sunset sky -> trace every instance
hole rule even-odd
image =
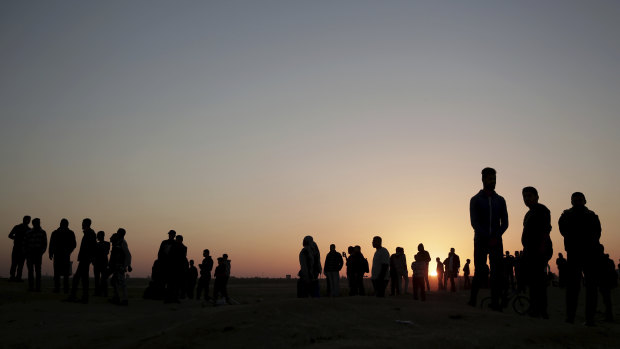
[[[208,247],[213,255],[230,254],[233,277],[296,275],[303,236],[312,234],[324,257],[331,242],[341,251],[357,243],[371,261],[373,235],[381,235],[390,253],[402,245],[410,264],[418,243],[423,242],[433,257],[445,258],[453,246],[463,262],[473,254],[473,232],[469,222],[469,200],[481,187],[480,170],[487,166],[497,168],[497,190],[507,201],[510,226],[504,237],[504,249],[519,250],[524,207],[520,191],[525,186],[535,186],[552,215],[554,253],[565,251],[556,222],[575,191],[585,192],[589,207],[599,215],[603,228],[601,241],[617,263],[620,254],[620,2],[616,1],[334,1],[13,1],[0,3],[0,182],[0,276],[8,277],[12,242],[6,236],[25,214],[40,218],[49,237],[64,216],[81,240],[80,220],[90,216],[95,230],[105,230],[107,237],[123,226],[134,258],[134,276],[148,276],[159,245],[171,228],[185,237],[189,257],[200,263],[202,250]],[[46,254],[42,270],[51,275],[53,267]]]

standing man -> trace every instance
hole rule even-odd
[[[95,286],[95,291],[93,295],[107,297],[108,295],[108,289],[107,280],[109,276],[108,273],[108,256],[110,252],[110,242],[105,241],[105,231],[99,231],[96,236],[97,240],[97,244],[93,266]]]
[[[49,257],[51,261],[53,258],[54,280],[54,293],[60,292],[60,278],[63,277],[63,290],[65,294],[69,292],[69,281],[71,265],[70,256],[76,246],[76,241],[74,232],[69,229],[69,223],[67,219],[63,218],[60,223],[59,228],[52,232],[49,247]]]
[[[580,192],[574,192],[571,197],[572,208],[564,211],[559,220],[559,230],[564,239],[564,244],[567,255],[567,288],[566,299],[567,313],[566,322],[574,323],[582,279],[585,278],[586,296],[586,325],[593,326],[597,303],[597,252],[600,244],[601,228],[598,216],[586,207],[586,199],[584,194]]]
[[[85,218],[82,223],[83,236],[81,242],[80,249],[78,253],[78,266],[74,275],[72,285],[71,293],[67,301],[77,301],[77,291],[78,285],[81,280],[83,292],[81,303],[88,303],[89,294],[89,274],[90,266],[94,259],[97,246],[96,235],[94,231],[91,227],[91,219]]]
[[[522,191],[524,203],[529,209],[524,218],[522,235],[523,253],[522,259],[524,268],[530,289],[530,316],[548,319],[547,306],[547,275],[546,270],[547,264],[551,257],[553,252],[550,236],[551,226],[551,220],[550,211],[542,204],[538,202],[539,198],[537,190],[533,187],[525,187]]]
[[[396,247],[396,254],[400,257],[396,261],[396,265],[398,281],[398,286],[400,290],[403,290],[403,294],[407,294],[409,278],[408,277],[408,269],[406,257],[403,247]],[[401,288],[401,282],[405,285]]]
[[[438,291],[443,290],[445,289],[444,278],[444,265],[441,261],[439,257],[436,257],[436,268],[438,284]]]
[[[424,249],[424,246],[421,242],[418,246],[418,252],[415,257],[420,259],[419,260],[425,263],[425,267],[426,269],[424,273],[423,272],[424,277],[424,281],[426,285],[427,291],[430,291],[430,286],[428,276],[428,270],[431,259],[429,252]]]
[[[203,289],[205,293],[204,296],[205,302],[210,298],[209,293],[209,286],[211,278],[211,271],[213,267],[213,261],[209,250],[205,249],[203,252],[203,256],[204,258],[199,266],[200,270],[200,277],[198,282],[197,293],[197,300],[200,300]]]
[[[564,288],[566,283],[566,271],[567,273],[566,266],[567,262],[562,253],[558,253],[558,257],[556,260],[556,265],[558,269],[558,285],[560,288]]]
[[[343,258],[341,254],[337,252],[335,244],[330,244],[330,250],[326,257],[324,265],[324,270],[327,280],[328,287],[329,293],[328,291],[329,296],[334,297],[339,297],[339,281],[340,277],[339,272],[343,266]]]
[[[466,264],[465,264],[463,269],[464,275],[464,284],[463,288],[466,289],[466,290],[471,288],[470,273],[470,259],[466,259]]]
[[[456,288],[454,279],[458,277],[460,266],[460,257],[455,254],[455,249],[451,247],[447,261],[446,271],[447,277],[450,281],[451,287],[451,292],[456,292]]]
[[[111,302],[118,305],[124,306],[128,306],[128,297],[126,281],[126,272],[132,272],[131,261],[131,254],[128,248],[128,245],[125,239],[126,230],[120,227],[114,235],[110,239],[112,246],[109,262],[109,268],[112,274],[112,283],[114,294]]]
[[[32,219],[33,228],[26,233],[24,244],[25,243],[26,260],[28,272],[28,277],[29,291],[41,292],[41,275],[42,257],[47,249],[48,242],[46,232],[41,227],[39,218]],[[35,284],[35,277],[36,279],[36,287]]]
[[[377,297],[385,297],[385,291],[389,278],[389,270],[390,256],[388,250],[382,246],[382,238],[378,236],[375,236],[372,241],[372,245],[376,250],[373,258],[372,267],[372,273],[371,278],[375,292]]]
[[[12,259],[11,258],[10,276],[9,281],[16,281],[21,282],[22,278],[23,268],[26,257],[24,251],[24,241],[26,234],[30,229],[29,225],[31,220],[31,216],[24,216],[22,223],[13,227],[8,237],[13,240]]]
[[[488,269],[486,261],[488,256],[490,264],[491,309],[498,311],[503,310],[499,300],[502,296],[503,269],[502,265],[503,247],[502,236],[508,227],[508,217],[505,199],[495,192],[496,182],[496,171],[492,168],[484,168],[481,173],[482,177],[483,189],[470,199],[470,219],[474,232],[474,265],[475,269],[470,296],[469,305],[476,306],[478,292]]]

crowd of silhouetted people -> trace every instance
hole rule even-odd
[[[522,188],[523,203],[529,209],[524,218],[521,240],[524,249],[516,251],[514,256],[504,251],[502,237],[508,226],[508,213],[505,199],[495,192],[496,180],[496,170],[486,167],[481,173],[483,187],[470,201],[470,219],[474,234],[474,277],[470,277],[470,258],[463,267],[463,288],[470,290],[469,305],[476,307],[479,289],[489,287],[491,295],[490,309],[501,312],[508,306],[509,292],[524,293],[529,289],[529,304],[528,315],[548,319],[547,286],[555,281],[554,274],[550,272],[549,262],[553,255],[553,247],[550,235],[552,229],[550,212],[539,200],[538,190],[530,186]],[[582,192],[574,192],[571,196],[571,208],[563,211],[558,222],[559,231],[563,238],[567,259],[560,252],[556,261],[558,270],[557,287],[566,288],[566,322],[574,324],[580,289],[583,282],[586,288],[585,325],[594,325],[598,293],[602,294],[606,321],[614,321],[610,291],[618,286],[618,274],[615,265],[600,242],[602,228],[598,216],[586,207],[586,198]],[[391,296],[407,292],[409,284],[406,258],[402,247],[398,247],[392,256],[382,245],[382,237],[374,236],[372,246],[376,249],[370,267],[359,246],[350,246],[347,253],[338,254],[333,243],[325,261],[325,275],[327,279],[327,295],[338,296],[339,291],[338,273],[345,264],[350,296],[364,295],[364,275],[369,272],[374,294],[378,297],[384,297],[389,282]],[[297,297],[319,297],[319,276],[322,271],[318,246],[311,236],[306,236],[301,243],[303,247],[299,255],[300,268],[297,289]],[[425,290],[429,291],[428,270],[431,257],[420,243],[411,266],[411,281],[414,299],[426,300]],[[460,259],[452,247],[446,259],[436,258],[438,290],[445,290],[456,291],[455,278],[459,277]]]
[[[127,277],[132,270],[131,263],[131,254],[125,239],[126,231],[121,227],[106,241],[105,231],[95,232],[91,227],[92,222],[88,217],[82,221],[83,234],[77,256],[77,268],[73,274],[71,256],[77,246],[75,233],[69,228],[69,221],[63,218],[57,229],[53,231],[48,243],[47,232],[42,229],[40,219],[24,216],[21,224],[14,226],[8,237],[13,240],[9,282],[22,282],[24,263],[27,268],[28,292],[41,292],[41,272],[43,257],[46,251],[53,262],[54,293],[63,292],[69,296],[64,301],[71,302],[89,303],[89,290],[91,264],[93,272],[94,284],[93,296],[109,297],[109,283],[112,287],[113,293],[110,302],[122,306],[128,306]],[[213,267],[213,261],[208,250],[204,250],[199,273],[193,260],[187,261],[187,248],[183,243],[183,237],[171,229],[168,238],[161,243],[156,260],[152,269],[152,278],[143,296],[149,299],[162,299],[167,303],[180,303],[179,299],[193,299],[196,292],[196,299],[212,300],[215,305],[220,296],[227,302],[231,302],[227,290],[227,285],[230,275],[231,265],[227,254],[217,258],[218,263],[214,271],[213,298],[209,294],[209,289]],[[80,284],[82,289],[80,298],[78,292]]]
[[[53,262],[54,280],[53,293],[60,293],[62,279],[62,291],[69,296],[65,301],[89,303],[89,274],[92,263],[95,283],[94,296],[108,297],[108,278],[113,289],[113,296],[109,301],[119,305],[128,305],[126,278],[126,273],[132,271],[131,264],[131,255],[125,237],[126,233],[125,229],[120,228],[110,237],[110,241],[105,241],[105,232],[101,231],[96,233],[91,227],[91,219],[85,218],[82,222],[82,228],[83,234],[77,256],[78,265],[72,279],[71,288],[69,280],[72,272],[71,256],[77,245],[75,233],[69,228],[69,220],[62,218],[59,227],[51,233],[49,245],[46,231],[42,229],[40,218],[34,218],[30,228],[31,216],[24,216],[21,224],[16,225],[10,232],[9,237],[14,242],[12,253],[9,281],[21,282],[24,262],[27,266],[28,282],[28,290],[32,292],[41,292],[41,269],[44,255],[46,251]],[[81,297],[78,298],[78,289],[81,283],[82,290]]]
[[[157,257],[152,268],[151,280],[143,295],[145,299],[163,299],[165,303],[180,303],[180,299],[194,299],[208,301],[212,300],[213,304],[217,304],[219,297],[223,297],[226,302],[230,304],[231,300],[227,291],[227,285],[230,277],[231,263],[226,253],[217,258],[217,265],[213,273],[214,278],[213,297],[208,296],[214,262],[208,249],[203,250],[203,261],[198,265],[200,272],[195,266],[194,260],[187,260],[187,248],[183,243],[183,237],[173,230],[169,230],[167,239],[161,242]]]
[[[522,188],[523,201],[528,210],[524,218],[521,238],[522,248],[513,255],[504,250],[502,237],[508,226],[508,213],[505,199],[496,192],[496,170],[486,167],[482,172],[482,189],[471,198],[469,208],[471,225],[474,231],[474,274],[471,278],[470,259],[463,266],[463,288],[470,291],[469,305],[476,307],[479,289],[489,287],[491,295],[490,309],[501,312],[507,305],[510,292],[523,293],[529,290],[529,316],[548,319],[547,286],[555,281],[549,267],[554,250],[550,236],[552,230],[550,209],[539,202],[538,190],[530,186]],[[27,267],[29,292],[41,292],[41,268],[45,251],[53,262],[55,293],[63,292],[68,295],[66,301],[88,303],[90,268],[92,263],[94,280],[94,296],[108,297],[108,279],[113,289],[112,304],[128,305],[127,273],[132,271],[130,253],[123,228],[119,228],[106,242],[104,231],[95,232],[88,217],[82,221],[83,234],[77,256],[77,266],[70,283],[72,268],[71,256],[77,245],[75,233],[71,230],[67,219],[62,219],[57,229],[53,231],[49,240],[39,218],[26,217],[12,229],[8,237],[13,240],[9,281],[21,282],[24,263]],[[319,297],[321,292],[319,283],[320,275],[324,274],[327,281],[327,295],[337,298],[340,294],[340,272],[345,266],[349,296],[367,295],[364,279],[369,274],[373,295],[384,298],[389,284],[391,296],[408,293],[410,282],[414,299],[426,300],[426,293],[430,291],[429,274],[431,256],[420,243],[409,267],[404,248],[399,246],[391,256],[379,235],[372,239],[374,254],[370,264],[359,245],[348,247],[347,252],[338,252],[332,243],[322,268],[319,248],[311,235],[303,238],[299,259],[300,268],[297,289],[297,297]],[[618,274],[614,264],[600,242],[602,228],[598,216],[587,208],[584,193],[574,192],[571,196],[572,207],[563,211],[558,222],[558,229],[563,238],[566,257],[560,252],[556,260],[558,272],[557,286],[566,289],[566,322],[574,323],[581,285],[585,285],[585,311],[586,325],[594,325],[599,291],[602,297],[607,321],[613,321],[611,290],[618,286]],[[218,258],[216,267],[208,249],[203,250],[203,259],[197,269],[193,260],[188,260],[183,237],[170,229],[167,240],[162,241],[156,259],[153,264],[151,281],[143,294],[144,298],[162,300],[166,303],[178,303],[184,298],[210,300],[215,304],[222,298],[228,303],[233,302],[226,291],[232,267],[227,253]],[[461,265],[460,258],[452,247],[445,259],[435,258],[438,290],[456,292]],[[214,280],[212,298],[209,291],[213,271]],[[83,289],[78,299],[79,286]]]
[[[373,289],[372,292],[378,297],[385,297],[388,285],[390,285],[390,296],[407,294],[409,286],[409,272],[404,247],[397,247],[392,255],[382,245],[382,238],[378,236],[373,238],[372,245],[375,250],[371,265],[363,254],[360,245],[349,246],[346,252],[341,253],[336,250],[336,246],[332,243],[322,268],[319,248],[312,236],[305,236],[302,242],[302,248],[299,255],[300,270],[298,274],[297,293],[298,297],[320,297],[319,276],[324,273],[326,280],[327,296],[336,297],[340,295],[340,271],[346,266],[346,277],[348,284],[348,292],[350,296],[363,295],[367,293],[364,284],[364,278],[369,274]],[[426,292],[430,291],[429,274],[429,264],[431,260],[429,252],[425,250],[423,244],[419,244],[417,252],[411,265],[412,275],[411,279],[413,298],[424,300]],[[460,257],[455,253],[455,249],[451,248],[446,258],[442,262],[438,256],[436,269],[439,290],[447,290],[450,282],[450,291],[456,292],[455,278],[458,278],[460,267]],[[469,259],[464,271],[465,278],[469,278]]]

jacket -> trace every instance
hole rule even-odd
[[[475,239],[482,238],[495,238],[500,239],[508,227],[508,217],[505,199],[494,191],[489,197],[482,189],[481,191],[470,199],[470,221],[475,233]]]

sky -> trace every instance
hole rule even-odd
[[[510,226],[504,236],[504,249],[519,251],[523,217],[527,210],[520,195],[523,186],[537,187],[541,202],[551,210],[554,252],[565,252],[556,221],[576,190],[585,193],[589,207],[599,215],[603,229],[601,241],[613,260],[620,260],[620,189],[618,182],[620,167],[620,1],[348,1],[7,1],[0,4],[0,226],[0,276],[8,277],[12,241],[5,237],[24,215],[38,216],[49,236],[66,217],[80,242],[82,218],[91,217],[95,231],[105,230],[107,237],[123,226],[133,258],[134,276],[149,276],[159,245],[171,228],[184,237],[190,259],[200,263],[205,247],[215,256],[230,255],[233,277],[282,277],[299,271],[298,255],[305,235],[313,236],[324,258],[332,242],[343,252],[350,245],[360,245],[367,259],[372,260],[372,237],[379,234],[391,254],[400,245],[411,262],[419,242],[435,257],[446,258],[451,246],[463,261],[473,256],[473,233],[469,220],[469,199],[482,188],[480,171],[489,165],[497,170],[497,192],[507,200]],[[45,257],[42,271],[52,275],[52,263]]]

